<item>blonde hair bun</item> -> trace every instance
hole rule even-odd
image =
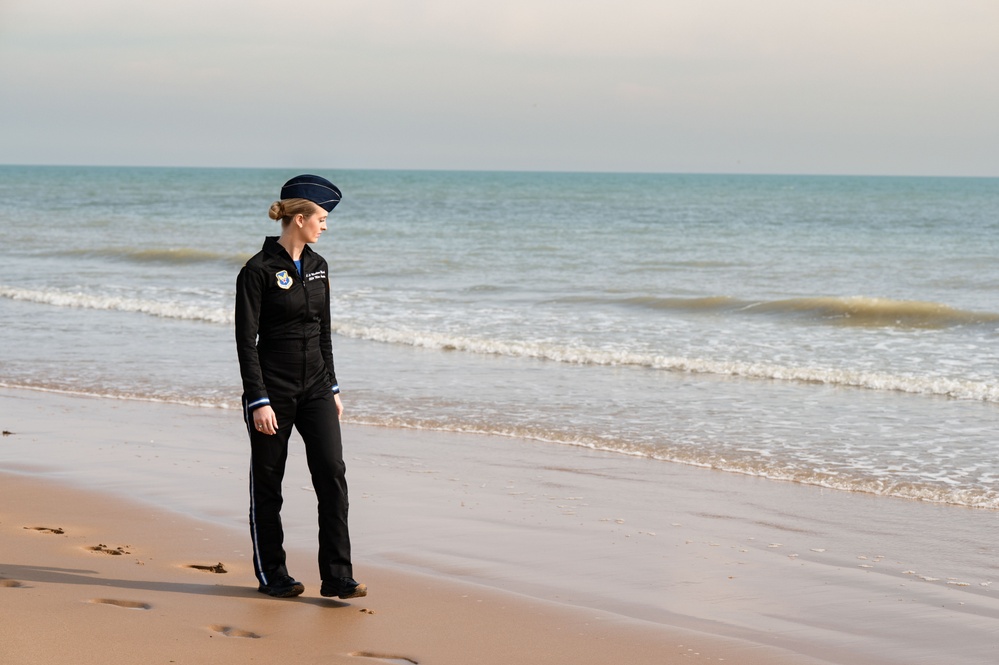
[[[281,201],[275,201],[270,207],[268,214],[271,220],[281,220],[285,215],[284,207]]]

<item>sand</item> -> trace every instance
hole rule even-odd
[[[999,651],[999,601],[992,587],[999,522],[995,513],[831,491],[629,457],[505,438],[344,426],[356,578],[370,586],[369,597],[344,602],[320,598],[315,560],[314,500],[300,449],[289,461],[285,510],[290,569],[308,588],[299,599],[275,600],[256,592],[246,531],[246,448],[237,412],[0,388],[0,427],[11,433],[0,440],[0,663],[214,662],[377,663],[669,663],[714,662],[796,664],[993,663]]]
[[[604,612],[574,610],[472,585],[365,565],[364,578],[374,591],[366,598],[342,602],[320,598],[315,583],[299,599],[277,600],[256,593],[251,567],[238,555],[245,547],[243,534],[156,509],[30,477],[0,475],[2,562],[0,566],[0,663],[358,663],[390,659],[401,663],[614,662],[666,662],[694,651],[707,661],[734,657],[733,646],[676,631],[636,624]],[[296,550],[290,559],[294,568],[307,569],[312,557]]]

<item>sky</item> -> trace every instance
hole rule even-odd
[[[999,176],[999,0],[306,0],[0,0],[0,164],[136,165],[632,172]]]

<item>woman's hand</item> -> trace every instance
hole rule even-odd
[[[333,396],[334,398],[337,410],[338,420],[342,418],[343,408],[339,392]]]
[[[272,435],[276,433],[278,425],[277,426],[276,415],[270,405],[263,405],[253,411],[252,416],[255,429],[260,432],[267,435]]]

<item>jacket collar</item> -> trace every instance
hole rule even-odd
[[[292,260],[286,249],[278,243],[279,236],[268,236],[265,239],[262,249],[266,254],[282,258],[292,262]],[[305,245],[302,252],[301,259],[305,266],[306,256],[310,257],[309,261],[311,262],[311,256],[314,252],[309,245]]]

